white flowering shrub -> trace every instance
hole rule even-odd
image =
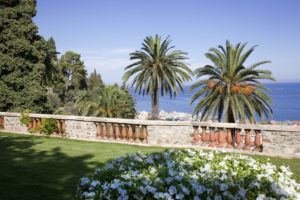
[[[165,150],[167,151],[145,155],[139,152],[135,155],[133,154],[118,158],[108,165],[107,169],[97,169],[93,176],[81,178],[81,182],[78,187],[75,199],[149,199],[223,199],[300,199],[300,184],[296,183],[291,177],[292,173],[288,167],[282,166],[279,168],[267,162],[259,161],[247,156],[241,155],[233,155],[216,152],[205,152],[201,150]]]

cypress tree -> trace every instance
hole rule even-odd
[[[23,111],[24,109],[28,109],[33,112],[38,112],[40,113],[48,111],[47,104],[46,90],[42,85],[42,78],[45,77],[45,62],[47,44],[43,37],[38,35],[38,27],[33,23],[32,19],[36,14],[36,0],[0,0],[0,82],[0,111]]]

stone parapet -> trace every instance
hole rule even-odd
[[[181,147],[188,147],[225,150],[240,152],[257,152],[254,154],[259,154],[262,149],[264,154],[285,157],[296,158],[300,158],[300,126],[295,125],[291,126],[287,125],[270,125],[237,123],[224,123],[188,121],[168,121],[148,120],[126,119],[91,117],[58,115],[38,114],[29,114],[28,116],[33,119],[32,127],[37,129],[36,134],[40,134],[39,129],[41,119],[46,118],[52,118],[57,120],[58,133],[53,132],[54,136],[85,140],[94,140],[114,142],[120,142],[136,144],[141,143],[156,146]],[[20,113],[0,112],[1,131],[17,133],[29,134],[27,126],[20,124]]]

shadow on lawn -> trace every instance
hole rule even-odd
[[[11,199],[44,199],[73,199],[75,193],[76,187],[79,183],[81,177],[91,174],[97,168],[103,167],[108,163],[96,163],[88,160],[94,156],[90,154],[71,157],[61,151],[60,146],[47,151],[37,151],[34,146],[45,142],[38,139],[30,139],[27,137],[0,137],[0,185],[0,199],[10,200]]]

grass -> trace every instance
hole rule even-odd
[[[139,151],[145,153],[158,151],[162,151],[164,148],[149,147],[121,144],[81,141],[58,138],[43,137],[13,134],[0,132],[0,186],[1,190],[0,195],[0,199],[31,199],[29,200],[40,199],[46,200],[49,199],[72,199],[75,193],[76,187],[81,177],[89,175],[93,173],[95,169],[105,167],[110,161],[127,153],[133,153]],[[289,165],[294,173],[294,178],[300,183],[300,160],[293,160],[270,158],[270,162],[278,166],[284,164]],[[265,160],[267,157],[257,156],[252,156],[258,159]]]

